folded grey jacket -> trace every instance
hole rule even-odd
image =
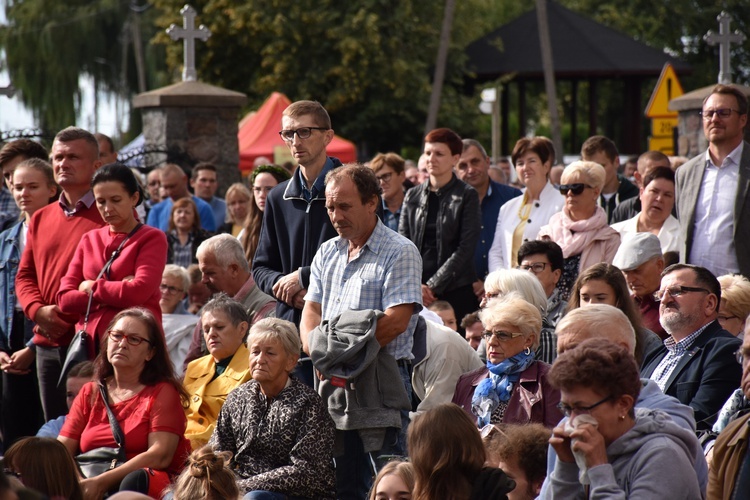
[[[394,427],[401,428],[400,410],[410,410],[411,406],[395,358],[380,347],[375,335],[377,320],[384,314],[376,309],[375,310],[347,311],[325,322],[310,332],[309,340],[310,354],[314,367],[325,376],[325,381],[316,380],[317,392],[327,404],[329,412],[339,430],[356,430]]]

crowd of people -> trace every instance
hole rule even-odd
[[[167,164],[143,174],[118,163],[110,138],[70,126],[57,134],[49,152],[33,140],[17,139],[0,148],[0,165],[5,183],[0,193],[0,309],[1,428],[5,473],[0,476],[0,494],[93,500],[104,498],[295,500],[303,499],[454,500],[559,498],[704,499],[750,498],[750,360],[750,211],[750,147],[744,140],[749,100],[737,87],[718,85],[704,101],[701,115],[709,149],[678,167],[659,151],[643,152],[626,177],[614,142],[600,135],[585,140],[580,160],[563,167],[549,138],[520,138],[509,163],[493,165],[481,144],[442,127],[425,135],[423,154],[415,164],[390,151],[365,162],[344,164],[325,153],[334,131],[325,107],[314,101],[296,101],[283,112],[280,133],[297,165],[295,170],[263,163],[219,198],[217,166]]]

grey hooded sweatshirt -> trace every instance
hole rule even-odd
[[[608,464],[597,466],[587,470],[591,482],[589,499],[594,500],[630,499],[635,500],[701,500],[703,496],[693,464],[702,454],[702,449],[695,435],[674,423],[666,414],[655,410],[637,409],[635,426],[607,447]],[[550,486],[539,498],[550,499],[584,499],[586,494],[578,479],[579,471],[576,463],[566,463],[557,459],[553,473],[549,478]]]

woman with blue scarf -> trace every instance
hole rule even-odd
[[[502,423],[523,424],[534,422],[553,428],[563,417],[557,406],[560,400],[560,392],[552,387],[546,379],[551,365],[536,360],[534,355],[542,325],[542,319],[539,310],[514,292],[492,301],[479,314],[485,330],[483,336],[487,345],[487,362],[486,367],[461,375],[452,400],[475,418],[479,428],[492,424]]]

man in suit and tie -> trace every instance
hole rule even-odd
[[[693,408],[698,429],[710,429],[721,407],[731,394],[740,384],[742,369],[735,359],[735,354],[742,342],[720,327],[717,319],[721,294],[719,282],[711,272],[702,267],[683,264],[674,264],[663,271],[660,289],[656,292],[660,299],[660,323],[669,335],[662,346],[650,352],[645,358],[641,372],[642,376],[654,380],[665,394],[676,397],[680,402]]]
[[[745,94],[734,86],[719,84],[704,101],[702,109],[703,129],[709,144],[707,152],[692,159],[676,171],[676,198],[678,217],[682,227],[685,243],[681,252],[681,261],[705,267],[716,276],[735,273],[750,276],[750,206],[746,202],[750,196],[750,145],[743,140],[743,130],[747,123],[748,100]]]

